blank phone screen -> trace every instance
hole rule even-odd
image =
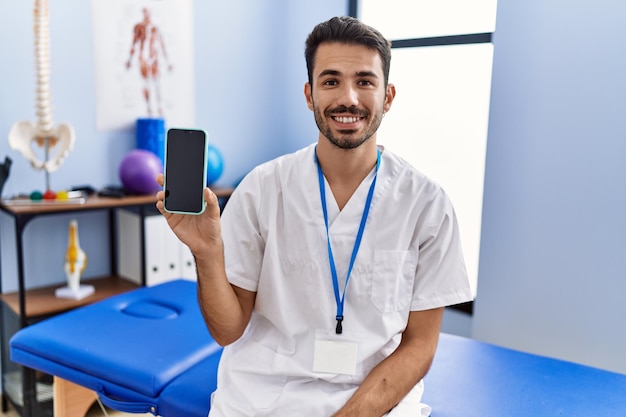
[[[165,197],[164,202],[166,211],[185,213],[201,213],[204,208],[203,194],[206,183],[206,156],[207,140],[205,132],[200,130],[169,129],[167,135],[165,157]]]

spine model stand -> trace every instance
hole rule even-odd
[[[56,171],[73,148],[75,136],[72,126],[66,123],[62,123],[56,126],[53,122],[50,86],[50,48],[48,0],[35,0],[34,13],[34,41],[36,68],[36,111],[37,121],[35,125],[29,121],[20,121],[14,124],[9,133],[9,144],[11,148],[18,151],[30,162],[32,167],[37,170],[44,170],[46,174],[46,189],[50,190],[49,173]],[[33,143],[44,150],[44,160],[39,159],[32,147]],[[50,157],[50,149],[56,147],[55,156]]]

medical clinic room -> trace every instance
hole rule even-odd
[[[626,72],[626,2],[572,0],[4,0],[0,1],[0,327],[0,417],[356,417],[626,417]]]

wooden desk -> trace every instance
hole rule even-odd
[[[80,203],[74,202],[49,202],[43,201],[30,204],[20,201],[20,204],[14,204],[10,201],[0,201],[0,209],[13,218],[15,225],[15,231],[17,262],[17,274],[18,292],[11,294],[6,294],[1,297],[19,317],[21,327],[28,325],[28,319],[36,317],[38,312],[42,307],[34,304],[39,304],[42,294],[54,289],[29,290],[27,286],[24,271],[25,255],[23,245],[23,236],[25,228],[34,218],[67,213],[80,213],[89,211],[102,210],[109,211],[109,239],[111,246],[111,277],[102,277],[101,281],[114,277],[117,273],[116,268],[114,232],[115,209],[134,207],[141,211],[142,216],[145,208],[154,205],[157,199],[152,195],[117,198],[91,196]],[[72,308],[74,301],[65,299],[52,304],[57,306],[47,313],[51,314],[57,311],[64,311]],[[26,295],[40,298],[32,300],[27,306]],[[0,293],[2,293],[1,280],[0,281]]]
[[[36,202],[25,200],[14,201],[10,200],[0,200],[0,210],[5,212],[14,219],[17,257],[17,273],[18,289],[17,293],[1,297],[7,302],[20,318],[22,327],[26,325],[27,318],[38,316],[37,312],[42,308],[38,306],[27,306],[25,295],[37,297],[54,289],[28,290],[25,282],[24,269],[23,232],[30,221],[37,217],[68,213],[74,213],[101,210],[108,210],[110,231],[109,238],[111,249],[111,276],[101,278],[98,282],[102,283],[111,278],[116,278],[117,272],[116,246],[114,229],[115,211],[122,208],[136,208],[142,217],[146,215],[146,211],[155,211],[156,197],[152,195],[129,196],[120,198],[110,197],[102,197],[95,195],[86,198],[62,202],[41,200]],[[45,304],[57,306],[48,312],[44,311],[48,314],[73,308],[76,302],[68,300]],[[212,188],[213,192],[217,195],[223,206],[233,192],[233,188]],[[2,292],[2,280],[0,274],[0,295]],[[142,253],[146,243],[142,241]],[[33,299],[39,305],[41,299]],[[144,231],[140,230],[142,237]]]

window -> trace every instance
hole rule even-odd
[[[475,295],[477,286],[485,163],[493,54],[491,35],[495,28],[496,0],[445,0],[429,1],[407,0],[355,0],[350,2],[350,13],[379,30],[392,41],[392,62],[390,80],[396,86],[397,92],[394,104],[382,123],[378,136],[378,142],[401,155],[426,175],[443,186],[454,204],[458,218],[468,272]]]

